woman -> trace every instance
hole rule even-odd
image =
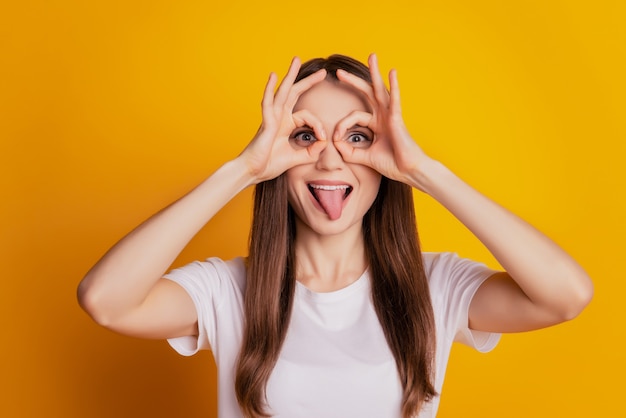
[[[187,195],[149,219],[114,246],[88,273],[79,286],[80,305],[101,325],[127,335],[150,338],[166,338],[181,354],[190,355],[201,349],[212,349],[219,369],[219,416],[342,417],[435,417],[451,343],[458,340],[485,352],[494,347],[501,332],[520,332],[550,326],[576,317],[592,298],[592,283],[582,268],[556,244],[522,220],[478,193],[440,163],[427,156],[411,138],[402,119],[396,72],[390,71],[388,92],[380,75],[375,54],[369,57],[369,68],[351,58],[337,55],[300,64],[296,57],[276,92],[277,76],[271,73],[262,101],[263,123],[253,140],[237,158],[225,164]],[[237,192],[256,184],[253,221],[248,258],[225,261],[214,258],[192,264],[163,275],[186,244]],[[445,207],[479,238],[506,270],[498,272],[450,253],[420,253],[412,199],[412,187],[428,194]]]

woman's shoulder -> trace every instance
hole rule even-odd
[[[245,286],[246,279],[247,261],[247,257],[237,257],[232,259],[224,261],[220,260],[224,263],[225,266],[228,270],[231,277],[239,286],[242,290]]]
[[[217,270],[218,274],[224,278],[228,278],[236,282],[242,286],[245,285],[247,262],[247,257],[237,257],[225,260],[218,257],[211,257],[206,259],[203,263],[207,263]]]
[[[213,282],[213,286],[222,286],[231,283],[241,290],[245,289],[246,273],[246,258],[242,257],[238,257],[226,260],[218,257],[210,257],[203,260],[197,260],[189,263],[181,267],[176,268],[167,273],[164,277],[179,282],[192,282],[209,284]]]
[[[428,276],[435,269],[440,268],[446,265],[449,265],[461,259],[456,253],[452,252],[422,252],[422,257],[424,269]]]
[[[434,280],[451,279],[461,279],[464,277],[479,275],[480,276],[496,273],[481,262],[459,256],[456,252],[422,252],[424,270],[430,282]]]
[[[457,253],[453,252],[422,252],[424,270],[432,292],[446,291],[462,291],[467,288],[473,288],[495,273],[497,272],[490,268],[483,263],[467,258],[460,257]]]

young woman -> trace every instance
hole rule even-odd
[[[115,245],[88,273],[79,286],[79,302],[96,322],[118,332],[136,337],[165,338],[181,353],[188,356],[200,349],[211,349],[219,367],[219,417],[435,417],[451,344],[457,340],[486,352],[495,346],[501,332],[527,331],[559,323],[576,317],[592,298],[592,283],[581,267],[557,245],[533,227],[471,188],[441,163],[427,156],[414,141],[403,123],[396,72],[389,73],[390,90],[385,87],[374,55],[370,56],[368,67],[348,57],[338,55],[309,61],[301,67],[297,57],[277,90],[277,75],[271,74],[262,100],[262,124],[256,136],[237,158],[229,161],[188,194],[146,221]],[[225,261],[213,258],[164,273],[191,238],[238,192],[256,184],[253,221],[248,257]],[[451,253],[422,253],[419,248],[412,197],[412,187],[434,197],[478,237],[506,270],[499,272]]]

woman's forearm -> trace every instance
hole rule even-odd
[[[272,72],[266,85],[261,106],[263,118],[260,128],[252,140],[237,158],[225,164],[206,180],[185,196],[147,220],[116,244],[88,273],[79,286],[79,303],[100,324],[123,323],[132,323],[115,327],[135,335],[145,328],[159,328],[146,319],[163,312],[162,305],[180,301],[179,294],[160,281],[161,286],[155,286],[166,270],[196,233],[228,202],[243,189],[251,185],[275,178],[296,165],[315,162],[326,141],[318,141],[310,147],[299,149],[294,148],[288,138],[297,127],[306,124],[316,127],[316,133],[320,134],[319,122],[308,113],[297,116],[294,107],[300,95],[325,79],[326,71],[322,69],[295,83],[300,66],[299,58],[294,58],[287,74],[276,91],[277,77]],[[188,325],[188,317],[176,322],[181,327],[172,327],[164,331],[178,333]],[[134,317],[126,313],[141,312],[142,321],[117,321],[122,317]],[[165,333],[157,329],[159,335]]]
[[[237,194],[252,183],[252,179],[242,161],[235,159],[225,164],[215,171],[211,176],[183,197],[149,218],[117,243],[97,262],[80,283],[78,294],[81,305],[90,315],[100,322],[107,322],[108,318],[119,316],[141,304],[152,288],[191,239],[217,212]]]
[[[413,187],[418,187],[430,195],[446,208],[458,219],[484,244],[532,302],[566,319],[576,316],[588,302],[592,292],[592,284],[587,274],[577,262],[548,237],[520,218],[472,188],[439,162],[428,160],[412,177]]]

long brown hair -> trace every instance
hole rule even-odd
[[[411,186],[383,177],[375,201],[363,219],[363,235],[372,283],[373,303],[390,349],[394,356],[403,388],[402,416],[408,418],[416,414],[423,404],[436,395],[434,384],[435,326],[428,284],[423,266],[417,231]],[[265,391],[266,385],[279,356],[290,320],[296,283],[294,268],[295,215],[287,200],[286,178],[284,174],[274,179],[258,184],[255,191],[252,228],[250,234],[246,289],[244,299],[245,320],[242,346],[237,363],[235,389],[240,408],[246,417],[267,417]],[[337,82],[336,69],[343,69],[371,83],[369,71],[365,65],[349,57],[334,54],[326,59],[317,58],[302,64],[297,81],[322,68],[327,70],[327,79]]]

